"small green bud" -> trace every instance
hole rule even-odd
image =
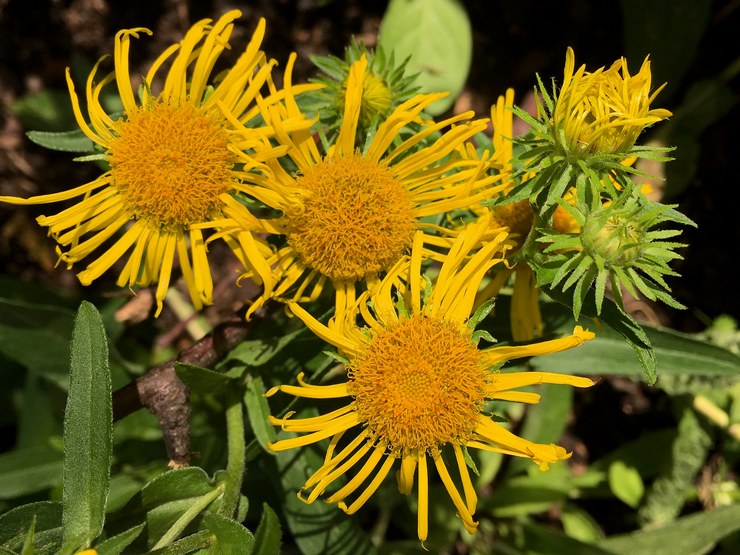
[[[643,244],[646,243],[646,232],[638,222],[634,220],[629,212],[618,211],[612,214],[607,206],[604,210],[588,216],[581,232],[582,244],[587,252],[592,256],[599,255],[603,258],[608,266],[628,267],[641,256]]]

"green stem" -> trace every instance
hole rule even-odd
[[[541,227],[545,224],[545,221],[540,214],[535,211],[533,221],[530,230],[524,243],[520,251],[519,256],[526,263],[533,261],[538,249],[537,241],[536,240],[539,233],[537,229]]]
[[[191,522],[217,498],[223,493],[224,489],[223,484],[219,484],[214,490],[202,496],[190,506],[172,526],[151,549],[155,550],[163,547],[174,541]]]
[[[239,500],[246,461],[246,452],[244,418],[241,399],[235,399],[226,411],[227,440],[228,448],[226,473],[228,477],[219,513],[224,516],[230,517],[234,514]]]

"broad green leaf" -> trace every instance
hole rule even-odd
[[[530,476],[520,476],[508,479],[494,490],[484,502],[485,510],[491,510],[496,517],[515,517],[547,511],[553,504],[562,502],[567,499],[569,493],[573,487],[569,471],[566,465],[553,465],[548,472],[542,472],[532,464],[536,473]]]
[[[150,549],[173,525],[184,513],[205,496],[211,495],[215,488],[214,483],[202,469],[197,467],[188,467],[168,471],[154,478],[117,513],[113,519],[115,523],[111,528],[111,533],[120,533],[144,521],[147,525],[146,545],[140,546],[142,550]],[[142,538],[136,541],[137,548]]]
[[[59,450],[48,447],[32,447],[8,452],[0,455],[0,499],[10,499],[51,488],[61,481],[62,475],[63,455]]]
[[[69,346],[74,319],[74,311],[56,306],[31,303],[21,300],[1,298],[0,303],[0,352],[19,364],[51,381],[64,390],[68,386],[69,358]]]
[[[589,513],[571,504],[566,504],[563,508],[560,516],[564,531],[570,537],[584,542],[591,543],[602,539],[604,535],[598,525]]]
[[[245,555],[251,553],[255,542],[255,537],[251,532],[239,523],[231,519],[221,515],[213,513],[205,513],[203,516],[203,525],[215,535],[216,539],[215,543],[210,547],[212,555]]]
[[[277,439],[273,425],[269,423],[270,408],[264,396],[265,390],[261,377],[246,376],[246,390],[244,400],[250,425],[258,442],[265,452],[274,455],[274,453],[268,449],[267,445]]]
[[[580,555],[614,555],[613,552],[592,544],[583,542],[568,536],[556,530],[550,526],[529,522],[523,523],[524,538],[524,542],[527,547],[526,553],[531,554],[545,555],[566,554],[570,553]]]
[[[30,131],[26,134],[30,140],[39,145],[52,150],[79,153],[89,153],[94,152],[93,142],[80,130],[60,132]]]
[[[76,317],[71,348],[70,384],[64,423],[64,482],[63,490],[65,547],[89,546],[102,530],[110,484],[110,469],[112,453],[112,411],[110,375],[108,365],[108,347],[102,319],[93,305],[83,300]]]
[[[34,536],[35,548],[37,555],[57,555],[62,543],[62,503],[44,501],[21,506],[0,515],[0,547],[16,552],[22,549],[30,526],[35,517],[35,531]]]
[[[39,376],[32,372],[27,372],[25,378],[26,383],[23,391],[23,395],[18,416],[18,427],[16,443],[16,447],[20,449],[31,447],[42,447],[48,445],[51,437],[61,435],[62,431],[61,425],[58,421],[58,416],[53,397],[48,390],[49,386],[41,380]]]
[[[740,356],[725,349],[700,340],[692,336],[668,329],[644,325],[643,329],[652,345],[658,364],[657,368],[660,374],[692,375],[736,377],[740,376]],[[596,339],[571,350],[532,359],[531,363],[540,370],[585,375],[617,375],[637,377],[641,375],[641,367],[632,354],[630,347],[619,334],[608,328],[599,329],[597,325],[587,326],[596,333]]]
[[[406,71],[407,76],[418,74],[415,82],[424,93],[446,91],[450,95],[428,107],[429,114],[438,115],[450,108],[467,80],[472,58],[472,35],[470,22],[463,4],[456,0],[391,0],[381,23],[378,42],[386,52],[393,52],[396,60],[404,60],[410,56]]]
[[[213,392],[232,383],[232,379],[222,373],[193,365],[175,362],[175,370],[178,376],[192,391],[205,392]]]
[[[256,555],[279,555],[281,546],[281,528],[279,518],[267,503],[263,503],[263,512],[258,526],[255,533],[255,540],[253,552]]]
[[[185,555],[189,554],[204,555],[210,555],[208,548],[215,540],[213,534],[204,530],[190,535],[167,546],[159,549],[146,552],[149,555]]]
[[[609,537],[596,544],[602,548],[614,553],[623,553],[661,555],[701,555],[709,552],[724,537],[740,529],[740,505],[732,505],[694,514],[678,519],[673,523],[660,528]]]
[[[248,340],[242,342],[229,352],[228,359],[232,359],[237,361],[248,367],[258,367],[267,363],[300,335],[305,331],[301,328],[284,336],[271,338]]]
[[[76,122],[67,91],[51,89],[42,89],[37,92],[23,96],[11,106],[11,111],[22,120],[26,128],[33,128],[45,131],[64,131],[76,127]]]
[[[608,480],[611,491],[616,497],[628,505],[633,508],[637,508],[644,494],[644,485],[639,473],[634,467],[629,466],[619,459],[610,465],[608,471]]]
[[[126,531],[116,535],[95,546],[98,555],[121,555],[132,542],[136,540],[144,529],[145,525],[142,523]]]

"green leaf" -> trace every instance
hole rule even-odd
[[[644,494],[644,485],[638,471],[633,467],[629,466],[619,459],[610,465],[608,471],[608,480],[611,491],[619,499],[628,505],[633,508],[637,508]]]
[[[716,376],[734,378],[740,376],[740,357],[724,348],[700,340],[695,337],[665,328],[645,325],[643,329],[653,347],[662,379],[668,375],[683,375]],[[599,329],[594,324],[589,328],[596,332],[596,339],[583,344],[576,349],[534,358],[531,362],[538,370],[583,375],[617,375],[638,377],[641,373],[641,366],[630,354],[631,349],[620,334],[608,328]]]
[[[69,98],[68,93],[62,90],[48,89],[42,89],[37,92],[23,96],[11,106],[12,113],[19,117],[26,127],[38,129],[45,131],[64,131],[76,127],[76,122]]]
[[[65,548],[88,547],[102,530],[110,484],[110,470],[112,451],[112,411],[110,374],[108,364],[108,347],[102,320],[96,308],[84,300],[80,306],[76,317],[71,348],[70,384],[64,423],[64,457],[63,516]]]
[[[44,501],[20,506],[0,515],[0,547],[16,552],[22,549],[31,524],[35,520],[34,541],[37,555],[57,555],[62,543],[62,503]]]
[[[214,392],[222,388],[227,387],[234,383],[234,379],[220,372],[216,372],[212,370],[193,365],[177,362],[174,363],[175,371],[178,376],[192,391],[205,392]]]
[[[21,550],[21,555],[33,555],[35,551],[35,539],[36,517],[34,516],[32,520]]]
[[[49,149],[59,151],[79,153],[90,153],[94,152],[94,146],[92,141],[80,130],[60,132],[31,131],[27,132],[27,136],[32,142]]]
[[[524,537],[524,542],[527,547],[526,553],[531,554],[562,554],[571,553],[579,555],[613,555],[613,552],[601,548],[592,544],[586,543],[566,535],[561,532],[554,529],[550,526],[528,522],[523,523]]]
[[[449,91],[450,95],[428,107],[429,114],[438,115],[450,108],[466,81],[472,58],[472,38],[471,25],[463,4],[455,0],[390,0],[382,21],[379,34],[379,45],[387,52],[393,52],[396,60],[404,60],[410,56],[405,75],[419,74],[415,81],[423,93]]]
[[[120,555],[134,541],[138,538],[146,525],[142,523],[114,536],[95,546],[98,555]]]
[[[679,514],[685,503],[695,481],[697,474],[701,471],[713,442],[712,435],[691,407],[685,406],[678,427],[678,434],[671,447],[670,464],[656,477],[638,514],[638,522],[644,527],[653,527],[663,525],[675,519]]]
[[[253,552],[256,555],[279,555],[281,546],[281,528],[279,519],[275,513],[267,503],[263,503],[263,512],[258,526],[255,533],[255,542]]]
[[[648,553],[652,555],[698,555],[707,553],[724,537],[740,529],[740,505],[732,505],[690,515],[682,518],[669,525],[656,529],[609,537],[599,542],[598,546],[614,553]]]
[[[33,447],[20,449],[0,455],[0,499],[10,499],[51,488],[59,483],[62,477],[62,464],[63,456],[61,452],[50,447]]]
[[[264,396],[265,390],[263,382],[261,378],[257,376],[247,376],[246,381],[246,389],[244,398],[244,402],[247,410],[248,420],[256,439],[265,452],[274,455],[267,445],[277,440],[276,434],[273,425],[269,423],[270,409],[267,401]]]
[[[184,513],[205,496],[211,495],[215,488],[213,482],[203,470],[197,467],[188,467],[168,471],[154,478],[117,514],[115,519],[116,525],[112,531],[117,534],[145,520],[147,524],[146,545],[142,548],[142,552],[152,547],[177,521]]]
[[[567,504],[563,509],[560,516],[564,531],[570,537],[584,542],[591,543],[595,542],[603,538],[603,533],[598,525],[590,515],[589,513],[571,504]]]
[[[63,389],[67,389],[69,368],[69,347],[74,319],[74,312],[58,306],[51,306],[14,299],[2,298],[0,302],[0,352],[12,360],[51,381]]]
[[[517,517],[546,511],[555,504],[560,503],[567,499],[569,491],[573,488],[570,482],[570,473],[564,465],[562,467],[554,466],[547,472],[533,476],[520,476],[508,479],[494,490],[484,502],[486,510],[490,510],[497,517],[503,518],[510,517]]]
[[[255,538],[253,534],[238,522],[224,516],[213,513],[205,513],[203,516],[203,524],[216,536],[216,541],[211,547],[210,553],[214,555],[243,555],[251,553],[255,542]]]
[[[299,329],[286,335],[274,338],[248,340],[240,343],[232,350],[229,353],[228,360],[235,360],[248,367],[260,367],[268,362],[305,331],[303,327]]]

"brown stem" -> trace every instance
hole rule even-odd
[[[263,313],[257,313],[250,322],[245,321],[244,316],[234,315],[214,328],[213,332],[195,343],[172,360],[151,369],[133,382],[113,393],[113,421],[119,420],[141,408],[145,407],[157,417],[163,434],[166,450],[172,467],[188,466],[190,459],[190,430],[189,423],[190,407],[188,397],[188,389],[175,373],[174,366],[176,361],[208,368],[212,368],[222,356],[247,337],[252,322],[262,317]]]

